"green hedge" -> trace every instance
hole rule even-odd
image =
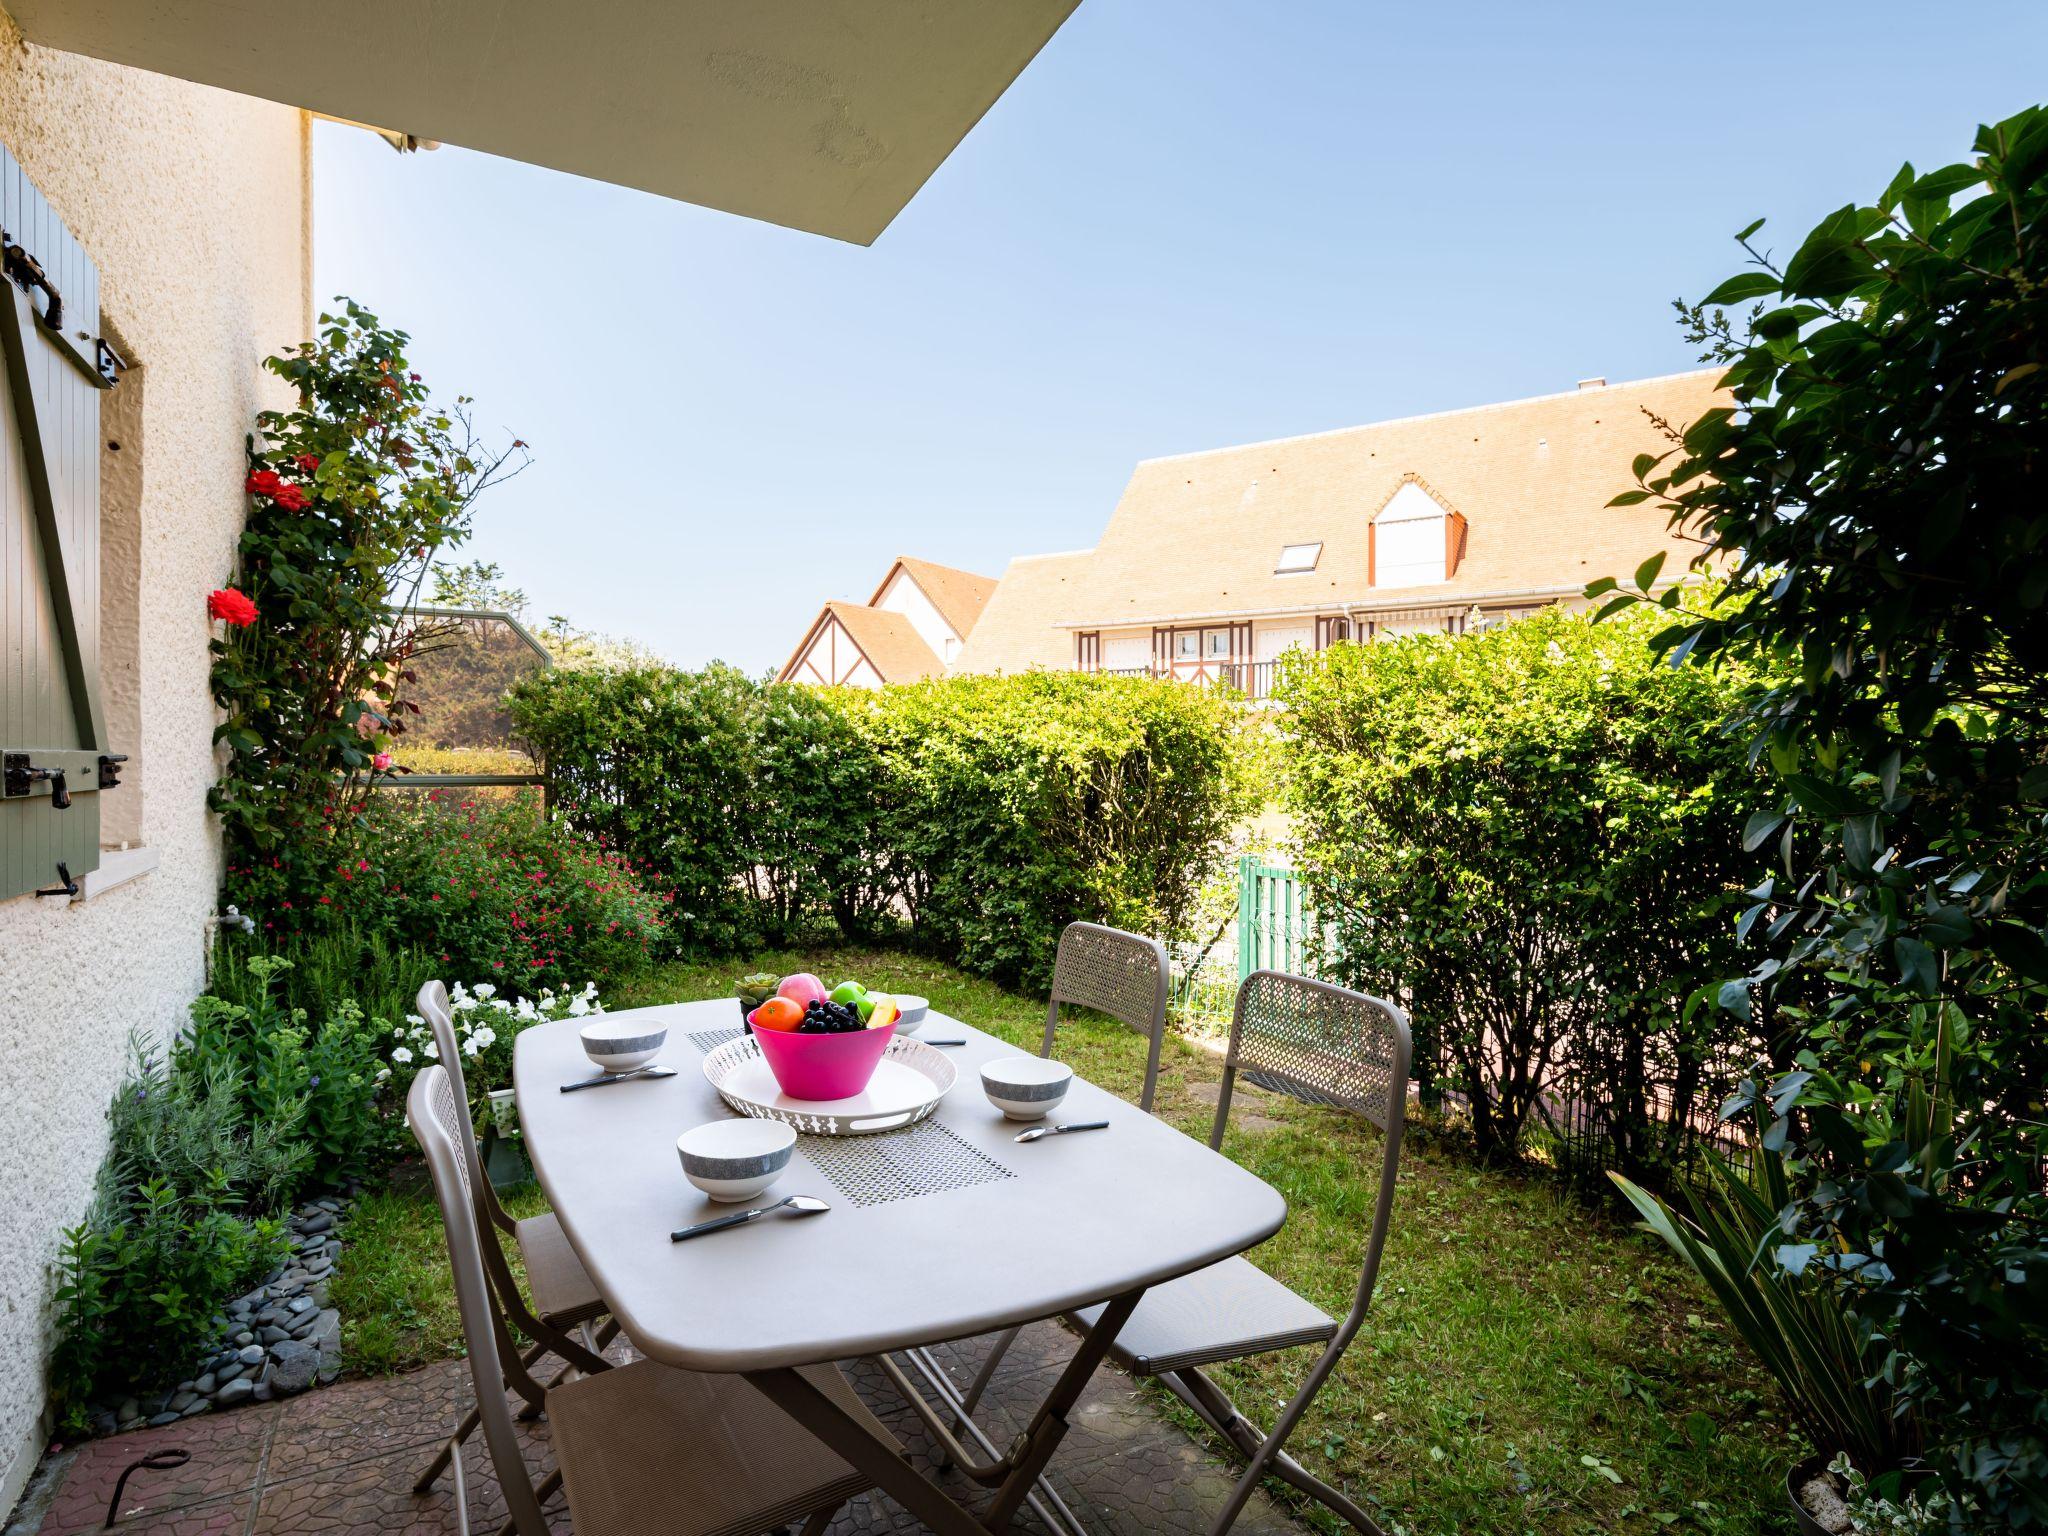
[[[1239,717],[1219,695],[1171,684],[1074,674],[964,677],[872,690],[821,690],[756,682],[717,664],[696,673],[653,667],[539,674],[514,689],[512,714],[531,748],[548,763],[557,807],[574,825],[641,860],[673,890],[675,937],[694,948],[724,951],[785,942],[828,920],[853,940],[907,925],[909,938],[984,976],[1043,985],[1062,926],[1079,918],[1166,934],[1183,927],[1204,871],[1248,802]]]
[[[1646,640],[1654,621],[1600,624],[1554,610],[1483,634],[1335,648],[1288,670],[1282,685],[1295,854],[1346,981],[1411,1002],[1418,1038],[1418,1066],[1466,1102],[1482,1149],[1508,1155],[1549,1118],[1569,1149],[1637,1171],[1678,1155],[1685,1115],[1712,1115],[1731,1052],[1742,1068],[1740,1026],[1695,999],[1739,964],[1731,908],[1759,865],[1728,832],[1761,795],[1741,745],[1722,730],[1738,685],[1726,677],[1660,665]]]

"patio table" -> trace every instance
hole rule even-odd
[[[686,1129],[730,1114],[701,1071],[705,1053],[740,1030],[737,1002],[726,998],[631,1011],[670,1032],[657,1061],[678,1074],[563,1095],[560,1085],[593,1075],[572,1019],[528,1028],[514,1051],[517,1106],[530,1160],[569,1240],[632,1343],[649,1358],[692,1371],[741,1374],[941,1536],[1004,1530],[1054,1452],[1081,1391],[1145,1289],[1260,1244],[1283,1225],[1286,1204],[1270,1186],[1200,1143],[1077,1076],[1053,1121],[1108,1120],[1109,1130],[1015,1144],[1021,1125],[1005,1120],[982,1095],[978,1066],[1018,1049],[934,1011],[922,1033],[967,1042],[949,1051],[960,1077],[932,1117],[908,1129],[865,1137],[800,1136],[789,1170],[758,1204],[793,1194],[818,1195],[834,1208],[823,1216],[770,1218],[691,1242],[671,1243],[670,1231],[741,1207],[712,1204],[684,1179],[674,1141]],[[1106,1308],[1017,1442],[977,1475],[998,1490],[982,1520],[868,1434],[799,1376],[796,1367],[913,1350],[1064,1314],[1101,1302]],[[936,1430],[935,1416],[920,1394],[913,1405]]]

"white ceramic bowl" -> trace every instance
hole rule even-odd
[[[930,1009],[928,999],[920,996],[904,994],[891,994],[899,1009],[899,1016],[896,1025],[898,1035],[914,1035],[922,1026]]]
[[[644,1018],[598,1016],[580,1026],[579,1035],[586,1054],[605,1073],[615,1073],[633,1070],[653,1060],[666,1041],[667,1027],[649,1025]]]
[[[766,1190],[778,1180],[790,1162],[796,1140],[796,1130],[787,1124],[763,1119],[739,1118],[709,1122],[684,1133],[677,1141],[678,1154],[688,1181],[714,1201],[732,1203],[747,1201]]]
[[[1061,1103],[1072,1080],[1072,1069],[1064,1064],[1036,1057],[1017,1056],[1003,1058],[984,1065],[980,1070],[984,1090],[990,1102],[1010,1120],[1041,1120]]]

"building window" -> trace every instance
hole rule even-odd
[[[1316,568],[1323,545],[1319,542],[1284,545],[1275,567],[1275,574],[1291,574],[1311,572]]]
[[[1229,629],[1205,631],[1205,651],[1207,656],[1213,659],[1228,659],[1232,654],[1232,635]]]
[[[1372,584],[1378,587],[1395,588],[1443,583],[1449,576],[1450,537],[1446,509],[1415,481],[1404,482],[1375,519],[1373,526]]]
[[[1174,652],[1177,658],[1198,659],[1200,654],[1200,631],[1176,631],[1174,638]]]

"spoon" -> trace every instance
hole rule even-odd
[[[675,1069],[651,1064],[619,1073],[603,1074],[597,1077],[561,1085],[560,1091],[564,1093],[640,1078],[663,1078],[675,1075]]]
[[[1014,1138],[1016,1143],[1027,1143],[1044,1137],[1086,1131],[1108,1129],[1109,1122],[1092,1122],[1066,1123],[1050,1126],[1038,1126],[1025,1131]]]
[[[671,1233],[671,1242],[678,1242],[727,1228],[743,1225],[770,1214],[787,1208],[800,1215],[808,1216],[830,1212],[831,1206],[820,1198],[802,1195],[793,1195],[775,1203],[693,1225]]]

